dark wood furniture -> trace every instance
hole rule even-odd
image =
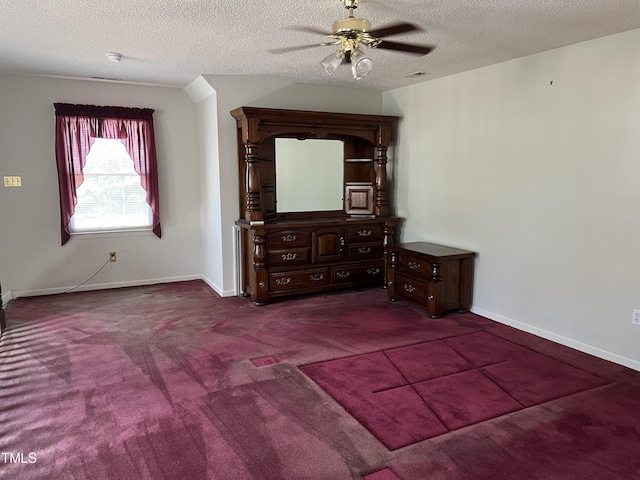
[[[241,288],[244,295],[251,297],[255,305],[265,305],[273,298],[296,294],[325,291],[330,289],[375,285],[383,286],[386,282],[394,232],[398,219],[389,215],[387,196],[386,152],[391,139],[391,127],[399,117],[240,107],[231,112],[238,126],[240,219],[236,223],[241,232]],[[279,183],[276,178],[276,138],[317,139],[341,140],[343,144],[341,167],[341,210],[280,211],[277,203]]]
[[[431,318],[438,318],[447,311],[467,312],[471,305],[472,296],[474,252],[426,242],[398,243],[391,254],[391,280],[387,282],[387,290],[390,300],[395,301],[401,298],[418,303],[426,308]]]

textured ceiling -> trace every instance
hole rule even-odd
[[[423,31],[387,37],[395,41],[436,45],[436,51],[423,57],[382,50],[368,50],[375,65],[369,76],[359,81],[353,80],[347,67],[343,65],[332,77],[325,74],[318,62],[333,51],[335,47],[321,46],[291,53],[273,54],[270,50],[287,47],[320,43],[327,39],[323,36],[295,31],[292,27],[307,26],[329,32],[333,21],[348,14],[340,0],[281,0],[274,2],[251,0],[84,0],[3,0],[0,12],[0,71],[5,72],[87,78],[100,77],[132,82],[185,86],[202,74],[225,75],[258,75],[302,83],[386,90],[640,27],[640,0],[362,0],[355,15],[370,20],[374,29],[393,22],[406,21],[420,26]],[[124,57],[121,63],[108,62],[106,52],[120,52]],[[403,78],[405,74],[422,70],[427,74],[417,78]]]

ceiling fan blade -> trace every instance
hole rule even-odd
[[[277,54],[288,53],[303,50],[323,46],[326,44],[310,44],[308,45],[303,45],[291,47],[277,48],[268,50],[269,53]]]
[[[412,31],[419,31],[422,29],[415,25],[408,23],[397,23],[381,27],[367,33],[372,36],[378,38],[404,33]]]
[[[424,55],[428,54],[434,50],[436,46],[426,45],[422,45],[394,42],[383,40],[376,48],[381,49],[385,49],[402,52],[420,55]]]

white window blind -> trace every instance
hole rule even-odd
[[[151,209],[146,202],[146,193],[140,183],[140,177],[135,170],[133,162],[121,140],[96,138],[87,156],[86,164],[83,170],[84,180],[76,192],[78,201],[71,222],[71,230],[75,233],[81,233],[138,229],[150,229],[152,221]]]

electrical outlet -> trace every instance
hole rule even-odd
[[[633,312],[632,323],[636,325],[640,326],[640,310],[634,309]]]
[[[116,262],[117,260],[116,256],[116,252],[109,252],[109,261],[112,262]]]

